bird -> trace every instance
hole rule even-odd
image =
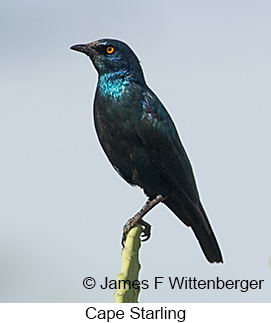
[[[191,227],[198,241],[207,260],[211,263],[224,263],[218,243],[200,199],[192,167],[187,154],[183,146],[172,118],[160,100],[146,83],[140,61],[134,52],[125,42],[115,39],[104,38],[89,43],[73,45],[70,49],[86,54],[90,59],[98,73],[98,79],[94,101],[94,123],[99,141],[112,166],[123,179],[133,186],[137,186],[143,189],[148,198],[147,202],[140,212],[126,223],[124,227],[124,238],[129,229],[137,223],[141,223],[144,228],[144,235],[146,241],[150,235],[150,225],[141,218],[153,207],[160,202],[166,205],[186,226]]]

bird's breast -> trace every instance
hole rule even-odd
[[[109,95],[101,95],[100,90],[97,88],[94,104],[94,114],[95,126],[99,140],[103,149],[114,168],[128,183],[142,187],[149,196],[157,194],[167,194],[170,189],[168,184],[161,173],[157,164],[150,153],[148,153],[141,138],[138,133],[138,127],[142,120],[142,112],[143,114],[141,98],[139,93],[132,89],[125,91],[123,95],[114,99]]]
[[[94,117],[96,130],[101,143],[105,150],[106,154],[110,157],[110,155],[119,153],[123,157],[126,155],[131,155],[133,150],[130,143],[134,143],[134,145],[138,145],[140,140],[136,130],[136,124],[139,118],[128,105],[123,102],[123,98],[108,99],[108,96],[104,98],[96,95],[94,106]]]
[[[139,184],[138,173],[138,169],[141,168],[141,163],[146,163],[147,157],[142,154],[143,146],[142,141],[137,132],[136,127],[137,123],[141,121],[141,114],[140,109],[135,100],[132,99],[126,88],[122,96],[118,95],[112,98],[111,92],[106,95],[102,95],[100,89],[97,89],[94,104],[94,116],[95,126],[99,140],[107,156],[114,167],[117,171],[127,181],[132,184]],[[106,86],[110,88],[111,84]]]

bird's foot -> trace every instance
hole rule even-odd
[[[128,232],[137,224],[139,224],[143,226],[143,230],[141,234],[142,238],[141,241],[143,242],[148,241],[151,235],[151,225],[147,222],[142,219],[133,217],[134,218],[130,218],[126,223],[123,228],[122,242],[122,246],[124,247],[124,243],[126,240]]]
[[[148,240],[149,240],[149,239],[151,235],[151,225],[147,222],[142,219],[138,222],[143,226],[143,230],[141,234],[142,238],[141,241],[144,242]]]
[[[124,243],[127,237],[127,235],[130,230],[131,229],[138,223],[140,223],[141,218],[139,216],[139,211],[135,216],[129,219],[124,226],[123,229],[122,244],[124,248]]]
[[[150,238],[151,234],[151,225],[142,219],[144,215],[148,213],[152,208],[161,202],[165,200],[165,198],[160,195],[158,195],[152,200],[149,199],[140,211],[133,217],[129,219],[126,223],[123,228],[122,245],[123,247],[128,233],[132,227],[139,223],[143,226],[142,239],[141,241],[146,241]]]

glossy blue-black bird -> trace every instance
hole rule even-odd
[[[147,211],[157,203],[162,202],[173,211],[182,222],[192,228],[208,261],[218,263],[223,262],[221,253],[218,244],[200,200],[192,168],[187,155],[181,142],[174,124],[168,112],[155,94],[146,84],[141,66],[137,57],[128,45],[118,40],[110,39],[103,39],[86,44],[75,45],[70,48],[84,53],[91,59],[99,75],[94,102],[94,121],[100,143],[114,168],[129,184],[141,187],[150,199],[142,210],[124,226],[124,234],[138,221],[145,226],[145,234],[147,239],[150,234],[148,224],[141,219]]]

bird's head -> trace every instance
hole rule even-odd
[[[123,71],[128,74],[136,81],[140,83],[142,82],[145,83],[143,73],[138,58],[129,46],[123,42],[118,40],[110,39],[102,39],[86,44],[81,44],[72,46],[71,49],[81,52],[87,55],[92,61],[97,71],[100,76],[109,73],[117,73]]]

